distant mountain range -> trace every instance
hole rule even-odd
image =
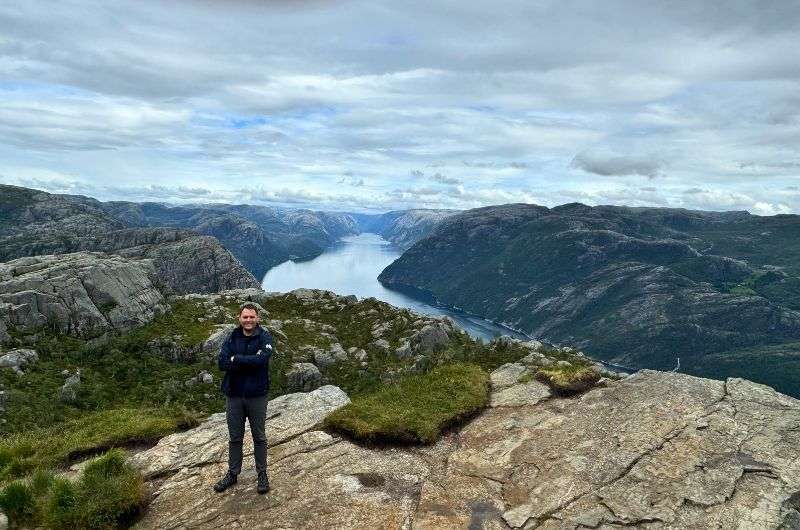
[[[743,212],[706,212],[677,209],[616,207],[568,204],[551,209],[522,203],[467,210],[442,220],[427,238],[421,239],[381,273],[379,280],[386,286],[425,295],[441,303],[498,321],[543,339],[580,348],[596,358],[631,366],[670,370],[680,361],[680,371],[715,377],[736,375],[763,382],[796,396],[800,391],[800,215],[762,217]]]
[[[412,210],[393,211],[382,214],[350,214],[361,232],[369,232],[378,234],[402,249],[407,249],[416,242],[429,234],[435,226],[445,219],[458,213],[458,210],[433,209],[410,209]]]
[[[148,202],[140,203],[121,201],[102,202],[85,196],[53,194],[16,186],[0,185],[0,262],[27,256],[85,251],[118,252],[122,249],[149,245],[147,253],[154,254],[153,246],[190,238],[197,243],[199,236],[206,236],[203,245],[222,246],[214,254],[228,251],[259,281],[270,268],[289,259],[302,260],[316,257],[342,237],[363,232],[376,232],[402,248],[406,248],[429,233],[440,221],[458,212],[451,210],[412,210],[375,214],[340,213],[262,206],[221,204],[174,206]],[[234,265],[221,263],[220,273]],[[201,285],[194,285],[194,291],[206,291]]]

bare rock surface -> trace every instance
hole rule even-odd
[[[226,461],[228,436],[224,413],[216,413],[201,425],[193,429],[162,438],[156,446],[132,457],[132,462],[147,477],[159,476],[185,468],[192,468]],[[350,402],[348,396],[336,386],[326,385],[312,392],[287,394],[271,400],[267,408],[267,421],[268,443],[271,447],[280,444],[314,427],[330,412]],[[246,455],[252,454],[252,441],[248,424],[246,428],[244,451]]]
[[[24,348],[14,349],[4,353],[0,351],[0,368],[9,368],[18,374],[24,374],[25,369],[38,361],[38,355],[36,351]]]
[[[282,408],[281,417],[268,420],[269,468],[273,490],[265,497],[256,495],[253,465],[248,458],[238,484],[220,496],[210,488],[225,471],[226,431],[222,415],[191,431],[166,437],[158,446],[133,458],[152,476],[177,471],[163,482],[155,481],[154,499],[138,528],[285,528],[556,529],[640,527],[655,528],[797,529],[800,518],[800,401],[743,379],[711,380],[675,373],[645,370],[573,398],[548,397],[520,404],[487,408],[470,422],[428,447],[367,448],[314,428],[296,402],[325,389],[333,396],[339,389],[323,387],[301,399],[297,393],[268,408],[268,414]],[[493,396],[531,384],[523,380],[493,389]],[[493,380],[509,381],[509,366],[493,374]],[[328,400],[330,410],[347,400],[339,395]]]
[[[0,319],[7,329],[11,327],[30,332],[46,326],[81,337],[91,337],[113,330],[125,330],[147,323],[156,315],[166,310],[164,297],[157,287],[157,279],[152,263],[147,260],[132,260],[117,256],[98,253],[81,252],[63,255],[50,255],[21,258],[0,264]]]

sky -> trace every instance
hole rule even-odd
[[[747,211],[763,216],[800,211],[800,2],[783,1],[465,1],[303,1],[299,0],[23,1],[0,3],[0,182],[105,199],[180,203],[219,202],[306,207],[326,210],[375,212],[409,208],[470,208],[516,201],[551,206],[571,202]]]

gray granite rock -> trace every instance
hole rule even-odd
[[[492,392],[493,406],[430,447],[369,449],[312,427],[324,413],[311,420],[298,418],[313,394],[292,394],[283,405],[283,427],[269,423],[269,467],[273,490],[266,503],[252,501],[255,475],[248,458],[238,485],[220,496],[210,488],[225,471],[226,430],[221,414],[196,429],[167,437],[156,447],[133,457],[150,477],[178,471],[164,481],[154,481],[154,499],[138,528],[213,528],[223,526],[257,527],[264,524],[264,510],[268,510],[270,526],[278,528],[571,529],[632,527],[653,528],[797,529],[800,481],[800,401],[743,379],[711,380],[674,373],[646,370],[573,398],[536,396],[536,381],[511,382],[519,371],[508,366],[492,375],[499,389]],[[278,408],[271,401],[268,414]]]
[[[69,375],[62,386],[59,391],[59,398],[63,403],[74,404],[77,400],[77,392],[81,382],[81,375],[80,370],[77,370],[75,374]]]
[[[309,392],[316,389],[322,385],[322,375],[317,366],[311,363],[294,363],[291,368],[286,374],[287,381],[286,383],[287,391],[292,392]]]
[[[325,368],[337,362],[342,361],[347,359],[347,353],[339,343],[335,343],[324,350],[317,349],[319,350],[314,351],[314,361],[317,366],[321,368]]]
[[[187,431],[170,435],[162,439],[152,448],[136,454],[131,457],[132,464],[148,477],[160,476],[186,468],[192,468],[226,461],[227,457],[228,434],[225,413],[216,413],[199,426]],[[283,395],[270,401],[267,406],[267,421],[268,443],[270,447],[280,444],[316,427],[327,414],[349,403],[349,397],[336,386],[327,385],[308,393],[296,393]],[[247,425],[245,436],[245,455],[252,455],[252,438]]]
[[[439,322],[427,325],[411,336],[411,347],[417,353],[425,355],[444,349],[448,345],[450,340],[447,331],[447,327],[443,324]]]
[[[38,361],[38,355],[36,351],[29,349],[14,349],[4,353],[0,353],[0,368],[9,368],[19,374],[23,374],[26,368]]]
[[[0,319],[6,325],[30,332],[46,326],[80,337],[92,337],[114,330],[125,330],[147,323],[156,315],[166,310],[164,297],[157,287],[157,278],[152,264],[146,260],[132,260],[112,255],[83,252],[63,255],[21,258],[0,264]]]

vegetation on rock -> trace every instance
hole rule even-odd
[[[587,390],[593,387],[600,379],[600,374],[589,366],[574,364],[568,365],[556,365],[552,367],[539,369],[535,372],[534,377],[537,380],[545,383],[555,392],[562,395],[567,395],[579,393]]]
[[[425,374],[410,375],[373,393],[356,397],[351,403],[329,415],[325,421],[325,426],[335,431],[344,433],[358,440],[371,442],[434,443],[443,429],[473,415],[486,405],[489,387],[488,374],[477,365],[463,364],[451,364],[438,367]]]
[[[49,529],[68,530],[102,530],[118,528],[133,519],[145,505],[146,493],[142,478],[127,462],[125,454],[119,450],[113,450],[87,463],[76,482],[44,472],[38,473],[26,480],[17,480],[6,485],[0,494],[0,505],[15,525],[42,526]]]

